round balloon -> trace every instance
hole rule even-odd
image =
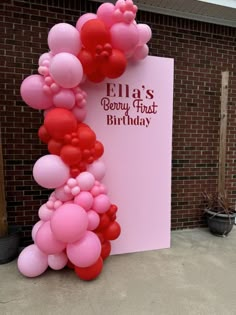
[[[75,104],[75,96],[73,92],[71,90],[67,89],[61,89],[58,93],[54,95],[53,100],[54,105],[57,107],[65,108],[68,109],[72,109]]]
[[[80,206],[87,211],[90,209],[93,203],[93,197],[90,192],[86,191],[82,191],[75,197],[74,201],[76,204]]]
[[[93,13],[86,13],[82,15],[81,15],[76,24],[76,29],[79,31],[81,31],[82,26],[88,21],[93,19],[97,19],[97,15]]]
[[[83,279],[81,280],[89,281],[95,279],[101,273],[103,266],[103,261],[101,257],[99,257],[97,261],[92,265],[88,267],[84,268],[79,267],[75,266],[75,272],[79,278]]]
[[[32,239],[35,243],[35,238],[38,231],[40,227],[44,222],[41,220],[39,221],[33,226],[31,234],[32,238]]]
[[[94,161],[92,164],[88,165],[88,166],[87,170],[92,174],[93,174],[96,180],[101,180],[105,175],[106,169],[105,165],[103,161],[99,160],[100,161]]]
[[[48,257],[48,264],[51,269],[56,270],[60,270],[64,268],[67,264],[68,263],[68,259],[65,253],[66,252],[62,252],[58,254],[50,255]]]
[[[92,207],[96,212],[101,213],[105,213],[109,208],[111,204],[109,199],[107,195],[103,194],[100,194],[94,198],[93,206]]]
[[[133,50],[138,43],[139,39],[139,35],[138,30],[136,25],[132,23],[131,24],[121,23],[116,23],[111,27],[110,32],[111,32],[112,44],[113,48],[120,50],[125,53],[130,52],[128,51]]]

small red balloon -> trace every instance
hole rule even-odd
[[[43,125],[39,128],[38,132],[38,135],[40,139],[42,142],[47,144],[50,139],[50,136],[47,131],[44,125]]]
[[[103,260],[100,256],[96,263],[88,267],[84,268],[79,267],[75,266],[75,271],[78,277],[82,279],[82,280],[89,281],[94,279],[97,277],[98,277],[102,270],[103,266]]]
[[[100,72],[99,70],[95,69],[95,71],[91,73],[87,74],[87,76],[88,80],[95,83],[99,83],[103,81],[105,79],[105,75]]]
[[[103,236],[104,234],[105,239],[110,240],[114,240],[118,238],[121,232],[121,230],[120,225],[116,222],[112,222],[108,227],[107,229],[103,231]]]
[[[125,56],[123,52],[120,51],[113,48],[112,53],[107,62],[103,65],[102,70],[102,72],[106,77],[111,78],[117,78],[121,76],[124,72],[126,68],[127,64],[127,61]]]
[[[89,74],[93,72],[94,72],[95,66],[95,62],[91,53],[88,51],[84,49],[82,49],[79,54],[78,57],[83,67],[84,72],[85,74]]]
[[[107,241],[102,244],[101,255],[102,259],[104,260],[110,255],[111,249],[111,243],[108,241]]]
[[[94,154],[96,159],[97,159],[103,155],[104,151],[104,147],[102,143],[98,141],[96,141],[94,148],[95,154]]]
[[[93,130],[88,127],[79,127],[78,130],[78,135],[79,145],[81,149],[88,149],[92,148],[95,144],[96,139],[96,135]]]
[[[60,142],[53,139],[51,139],[48,143],[48,150],[51,154],[60,155],[61,150],[63,146],[64,145]]]
[[[81,152],[80,148],[72,146],[73,145],[65,145],[61,150],[60,155],[63,161],[67,164],[71,166],[78,164],[81,160],[82,155]]]

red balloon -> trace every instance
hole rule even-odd
[[[88,267],[84,268],[79,267],[75,266],[75,271],[78,277],[82,279],[82,280],[89,281],[95,279],[101,273],[103,266],[103,260],[100,256],[96,263]]]
[[[101,255],[102,259],[104,260],[110,255],[111,249],[111,243],[108,241],[106,241],[106,242],[102,244]]]
[[[109,225],[110,224],[110,220],[107,214],[105,213],[104,213],[100,215],[100,221],[99,225],[96,230],[99,231],[100,231],[107,228]]]
[[[94,72],[95,68],[95,63],[92,54],[88,51],[84,49],[82,49],[79,54],[78,57],[83,67],[84,72],[85,74],[89,74],[93,72]]]
[[[104,76],[100,71],[100,70],[95,69],[95,71],[91,73],[87,74],[88,81],[89,79],[91,82],[98,83],[102,82],[105,78],[105,74]]]
[[[95,52],[98,45],[100,45],[103,47],[106,43],[110,43],[111,42],[110,33],[106,27],[106,25],[101,20],[97,19],[93,19],[86,22],[81,29],[80,35],[82,43],[84,47],[92,52]]]
[[[120,225],[116,222],[112,222],[108,227],[107,229],[103,231],[103,236],[104,234],[105,239],[110,240],[114,240],[118,238],[120,234],[121,230]]]
[[[47,114],[44,121],[44,125],[46,129],[50,136],[57,140],[59,140],[63,139],[65,135],[70,134],[78,129],[77,128],[77,121],[75,117],[69,110],[61,108],[56,108],[47,113]]]
[[[67,164],[71,166],[74,165],[78,164],[81,160],[82,155],[81,152],[80,148],[70,145],[64,145],[62,149],[61,150],[60,155],[63,161]]]
[[[98,141],[97,140],[94,147],[95,154],[94,154],[96,159],[97,158],[98,158],[102,156],[104,152],[104,148],[102,143]]]
[[[60,142],[53,139],[51,139],[48,143],[48,150],[51,154],[60,155],[61,150],[63,146],[64,145]]]
[[[113,48],[112,53],[107,62],[105,63],[104,64],[102,68],[102,72],[106,77],[111,78],[117,78],[121,76],[124,72],[126,68],[127,64],[127,61],[125,56],[123,52],[120,51]]]
[[[96,135],[93,130],[88,127],[81,127],[81,125],[78,129],[78,134],[79,144],[80,148],[85,149],[89,149],[93,147],[94,147],[96,139]]]
[[[43,125],[39,128],[38,132],[38,135],[40,139],[42,142],[47,144],[50,139],[50,136],[47,131],[44,125]]]

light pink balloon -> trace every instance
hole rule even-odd
[[[152,32],[150,27],[146,24],[137,24],[137,27],[139,35],[139,40],[138,45],[141,46],[145,44],[150,40],[152,36]]]
[[[48,45],[54,55],[63,52],[67,52],[76,55],[78,54],[81,48],[80,34],[77,29],[73,26],[69,24],[65,23],[61,23],[54,25],[49,32],[48,37]]]
[[[149,52],[149,49],[147,45],[145,44],[146,45],[139,46],[136,48],[132,57],[135,60],[141,60],[147,57]]]
[[[52,100],[52,96],[45,93],[43,89],[44,83],[44,78],[40,75],[31,75],[24,79],[24,81],[22,82],[20,90],[21,96],[25,103],[31,107],[35,109],[46,109],[52,106],[53,105]]]
[[[65,53],[60,53],[54,56],[50,64],[49,71],[52,77],[55,81],[56,83],[65,88],[73,88],[77,86],[81,81],[83,77],[83,68],[78,58],[77,58],[73,55],[69,53],[63,52]]]
[[[23,249],[23,250],[19,255],[17,263],[19,271],[25,276],[28,277],[36,277],[40,275],[45,272],[48,267],[48,259],[47,255],[40,250],[35,244],[33,244]]]
[[[41,66],[42,66],[44,61],[48,61],[50,63],[51,60],[53,56],[52,53],[48,52],[50,53],[45,53],[41,55],[38,61],[38,65]]]
[[[139,40],[139,35],[138,30],[136,25],[132,23],[131,24],[121,23],[117,23],[112,26],[110,30],[113,48],[119,49],[125,53],[129,52],[129,51],[134,49],[137,45]]]
[[[64,190],[64,186],[60,187],[55,190],[55,197],[61,201],[64,202],[68,201],[73,199],[73,195],[70,193],[66,193]]]
[[[38,231],[40,227],[44,222],[41,220],[39,221],[33,226],[31,234],[33,242],[34,240],[35,242],[35,238]]]
[[[101,253],[101,244],[99,239],[96,234],[90,231],[87,231],[83,238],[76,242],[67,245],[67,255],[70,261],[75,265],[79,267],[86,267],[90,266],[95,263],[98,259]]]
[[[83,108],[74,107],[72,110],[72,112],[76,118],[78,122],[83,122],[86,117],[87,113],[87,109],[85,107]]]
[[[75,196],[74,203],[80,206],[87,211],[90,209],[93,203],[93,197],[90,192],[84,191],[80,192],[76,197]]]
[[[98,161],[94,161],[92,164],[88,165],[87,169],[90,173],[94,175],[95,179],[100,181],[105,175],[106,168],[104,162],[100,160],[96,160]]]
[[[98,18],[104,22],[106,26],[110,28],[115,22],[114,17],[113,19],[113,14],[115,10],[115,6],[111,3],[102,3],[104,4],[100,5],[97,11],[97,14]]]
[[[45,205],[47,204],[43,204],[39,209],[38,214],[39,218],[43,221],[47,221],[50,220],[54,212],[54,211],[50,209]]]
[[[101,213],[105,213],[109,208],[111,204],[109,199],[107,195],[103,194],[100,194],[94,198],[94,201],[92,207],[96,212]]]
[[[79,31],[81,31],[82,26],[88,21],[92,19],[97,19],[97,15],[92,13],[85,13],[87,14],[83,14],[77,21],[76,25],[76,29]]]
[[[47,221],[40,227],[36,235],[36,243],[40,250],[46,254],[50,255],[51,254],[56,254],[62,252],[65,248],[66,246],[67,245],[56,239],[51,229],[50,222],[51,221]]]
[[[67,89],[62,89],[62,90],[58,92],[58,93],[54,95],[53,100],[53,104],[57,107],[65,108],[69,110],[72,109],[75,104],[75,96],[73,92],[71,90]]]
[[[64,268],[67,264],[68,260],[67,255],[66,256],[65,252],[62,252],[58,254],[50,255],[48,257],[48,264],[51,269],[56,270],[60,270]]]
[[[95,178],[94,177],[91,173],[87,172],[83,172],[79,174],[76,179],[77,179],[78,184],[81,190],[88,191],[92,188],[95,182]]]
[[[42,157],[38,159],[34,165],[33,170],[33,176],[36,182],[41,186],[47,188],[56,188],[62,186],[62,184],[63,186],[70,176],[70,171],[68,166],[63,162],[59,156],[50,154]]]
[[[98,226],[100,222],[100,218],[98,214],[94,211],[93,210],[89,210],[87,213],[88,217],[88,230],[95,230]]]
[[[56,239],[61,241],[65,243],[69,243],[77,241],[82,237],[87,229],[88,225],[88,217],[86,212],[83,208],[78,205],[74,204],[64,204],[56,210],[51,220],[51,228],[54,235]]]

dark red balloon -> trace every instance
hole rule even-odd
[[[105,75],[100,72],[100,71],[95,69],[95,71],[91,73],[87,74],[87,76],[88,80],[95,83],[99,83],[103,81],[105,79]]]
[[[111,243],[108,241],[107,241],[102,244],[101,255],[102,259],[104,260],[110,255],[111,249]]]
[[[107,61],[103,66],[102,68],[102,72],[106,77],[111,78],[117,78],[121,76],[124,72],[126,68],[127,64],[127,61],[125,56],[123,52],[119,51],[120,50],[113,49],[111,55]]]
[[[71,166],[78,164],[81,160],[82,155],[79,147],[77,147],[70,145],[64,145],[62,149],[61,150],[60,155],[63,161],[67,164]]]
[[[85,74],[89,74],[93,72],[94,72],[95,67],[95,63],[94,59],[92,55],[88,50],[82,49],[79,54],[78,57],[83,67],[83,69]]]
[[[68,268],[73,269],[74,269],[74,264],[68,260],[67,265]]]
[[[95,154],[94,154],[96,159],[97,158],[98,158],[102,156],[104,152],[104,147],[102,143],[98,141],[97,140],[94,147]]]
[[[78,277],[82,279],[82,280],[89,281],[94,279],[97,277],[98,277],[102,270],[103,266],[103,260],[100,256],[96,263],[91,266],[84,268],[79,267],[75,266],[75,271]]]
[[[63,146],[63,143],[60,142],[53,139],[51,139],[48,143],[48,150],[51,154],[60,155],[61,150]]]
[[[47,131],[44,125],[43,125],[39,128],[38,132],[38,135],[40,139],[42,142],[47,144],[50,139],[50,136]]]
[[[93,130],[88,127],[79,127],[78,129],[78,133],[79,145],[81,149],[89,149],[93,147],[94,147],[96,139],[96,135]]]
[[[103,231],[103,236],[104,234],[105,239],[110,240],[114,240],[118,238],[121,232],[121,229],[119,224],[115,221],[111,223],[106,230]]]

